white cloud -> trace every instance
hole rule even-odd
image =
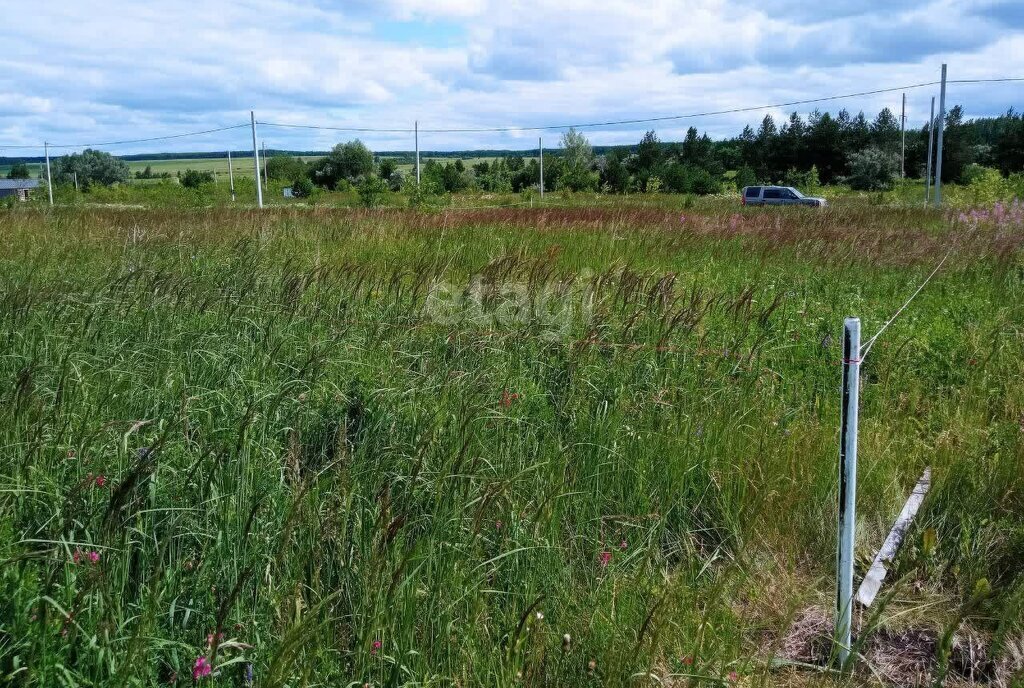
[[[242,123],[252,107],[262,121],[356,127],[408,128],[418,118],[423,128],[528,127],[544,124],[601,121],[728,109],[936,79],[940,62],[949,58],[951,78],[1024,74],[1024,30],[1007,25],[1013,9],[995,0],[959,3],[851,2],[811,10],[805,2],[768,5],[747,0],[606,0],[598,4],[587,0],[370,0],[299,2],[280,0],[208,0],[199,8],[189,0],[148,3],[113,0],[102,3],[49,2],[0,27],[0,143],[31,144],[44,140],[87,141],[135,138]],[[726,136],[765,114],[759,112],[597,129],[589,133],[594,143],[631,142],[652,125],[663,139],[679,138],[689,124]],[[503,134],[423,134],[425,149],[532,145],[536,132],[527,129]],[[990,114],[1014,104],[1017,89],[951,87],[951,101],[964,103],[969,114]],[[347,134],[265,128],[269,146],[319,148]],[[204,149],[245,146],[245,130],[156,144],[138,149]],[[873,111],[898,104],[899,94],[824,104],[823,108]],[[374,148],[411,148],[409,135],[361,134]],[[929,90],[908,93],[912,121],[926,116]],[[554,143],[557,131],[543,134]]]

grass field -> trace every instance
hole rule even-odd
[[[0,210],[0,448],[0,675],[13,686],[152,686],[198,684],[225,686],[545,686],[895,685],[934,680],[1010,682],[1024,662],[1024,239],[1019,209],[963,218],[913,208],[836,207],[823,212],[732,212],[612,206],[431,212],[318,208],[125,210],[86,208]],[[828,664],[827,620],[834,598],[840,333],[843,316],[858,315],[871,335],[948,253],[943,269],[879,341],[863,364],[857,574],[862,575],[922,470],[931,465],[935,483],[874,608],[858,616],[858,663],[846,679],[796,664]]]

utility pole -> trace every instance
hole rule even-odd
[[[931,101],[930,118],[928,128],[928,137],[925,194],[925,206],[927,206],[930,200],[930,193],[931,187],[933,146],[934,134],[935,110],[935,97],[932,96]]]
[[[73,171],[74,186],[75,184],[76,194],[79,190],[79,186],[77,178],[77,171],[75,171],[74,173]]]
[[[269,175],[268,171],[266,149],[265,140],[262,141],[263,161],[263,165],[264,181],[265,189],[269,191]]]
[[[902,99],[901,122],[901,179],[905,178],[905,135],[906,113],[906,94],[903,92]]]
[[[538,140],[539,144],[539,166],[540,188],[540,196],[542,200],[544,196],[544,181],[543,158],[543,148],[542,139],[540,136]]]
[[[941,71],[940,102],[939,107],[937,139],[936,148],[937,146],[935,168],[935,207],[941,207],[942,199],[942,178],[943,137],[945,112],[946,83],[947,77],[947,66],[944,62]]]
[[[263,198],[261,180],[259,154],[257,143],[256,127],[254,111],[251,111],[251,124],[252,134],[253,152],[255,171],[255,183],[256,185],[258,208],[263,209]]]
[[[418,131],[418,119],[414,124],[415,148],[415,167],[416,183],[418,187],[420,183],[420,158],[419,154]]]
[[[51,169],[48,151],[48,143],[44,141],[44,152],[46,164],[47,180],[47,185],[49,196],[49,203],[51,207],[54,205],[52,187]]]
[[[231,152],[232,151],[228,150],[227,155],[229,171],[229,184],[232,200],[234,203],[236,199],[235,193],[235,189],[233,181],[233,170],[232,163]]]

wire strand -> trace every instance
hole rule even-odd
[[[771,104],[653,117],[590,122],[527,126],[466,127],[456,128],[420,128],[421,133],[500,133],[593,128],[672,121],[789,107],[921,88],[938,85],[941,81],[927,81],[913,84]],[[185,138],[249,127],[250,123],[235,125],[204,130],[143,138],[91,143],[59,143],[40,145],[10,144],[0,144],[0,149],[21,150],[36,150],[46,147],[63,149],[97,147],[107,147]],[[397,127],[387,128],[291,124],[275,122],[257,121],[259,125],[271,127],[363,133],[413,133],[417,129]],[[997,78],[947,80],[946,84],[969,84],[1019,82],[1024,81],[1024,77],[995,77]]]
[[[925,280],[918,287],[909,298],[884,324],[868,341],[861,345],[858,355],[859,357],[858,362],[863,362],[875,342],[878,338],[904,311],[938,272],[951,254],[953,247],[951,247]]]

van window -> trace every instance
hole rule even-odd
[[[764,199],[779,199],[783,197],[781,190],[776,188],[767,188],[764,192]]]
[[[749,198],[755,198],[759,196],[761,187],[747,187],[745,192],[745,196]]]

